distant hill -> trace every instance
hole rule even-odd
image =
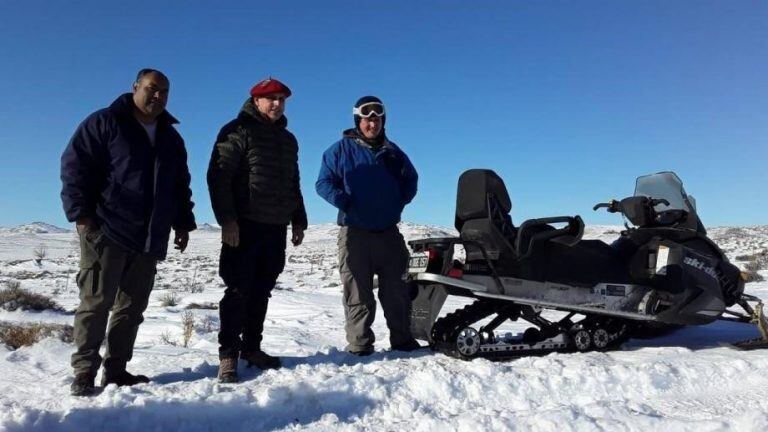
[[[768,250],[768,225],[729,227],[711,227],[707,229],[709,237],[714,241],[727,253],[733,257],[740,254],[751,253]],[[450,237],[459,235],[453,227],[420,224],[409,222],[401,222],[398,227],[406,240],[436,237]],[[9,235],[27,234],[31,235],[71,233],[73,230],[59,227],[45,222],[37,221],[13,227],[0,227],[0,234]],[[334,247],[339,228],[335,223],[311,224],[306,232],[305,243],[327,243]],[[614,225],[587,225],[584,231],[583,239],[598,239],[611,244],[625,227]],[[220,226],[212,223],[201,223],[196,231],[202,234],[208,233],[212,234],[220,232]]]
[[[207,223],[202,223],[204,224],[200,224],[197,228],[198,231],[220,231],[221,227],[218,225]]]
[[[0,228],[0,232],[6,233],[35,234],[54,234],[67,233],[73,231],[68,229],[63,228],[47,223],[38,221],[16,226],[17,227]]]

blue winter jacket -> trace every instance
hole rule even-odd
[[[402,210],[416,196],[418,175],[410,160],[399,147],[385,138],[382,145],[375,150],[358,136],[353,128],[344,132],[344,138],[334,144],[324,153],[318,179],[316,183],[316,191],[324,199],[339,209],[337,224],[373,231],[381,231],[394,226],[400,221]]]
[[[157,119],[155,146],[152,145],[146,132],[134,116],[132,94],[126,93],[114,101],[110,107],[97,111],[86,118],[78,127],[61,157],[62,200],[67,219],[72,222],[81,217],[89,217],[98,223],[104,234],[112,240],[132,250],[150,254],[160,259],[165,258],[171,229],[190,231],[196,228],[192,207],[189,172],[184,141],[172,125],[179,122],[165,110]]]

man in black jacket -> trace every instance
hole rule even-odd
[[[263,327],[270,293],[284,267],[287,230],[289,222],[292,228],[291,238],[294,246],[301,244],[308,223],[299,184],[298,145],[296,138],[286,129],[287,120],[284,114],[286,98],[291,95],[291,90],[277,79],[268,78],[255,85],[237,117],[221,129],[214,147],[208,170],[209,191],[215,216],[222,228],[222,249],[220,259],[220,275],[227,286],[219,308],[220,318],[219,349],[220,363],[218,379],[222,382],[238,382],[237,361],[238,356],[261,369],[277,368],[281,366],[280,360],[263,352],[261,346]]]
[[[175,232],[174,244],[182,253],[186,247],[190,232],[196,228],[192,207],[189,172],[184,141],[172,125],[179,122],[165,110],[168,98],[169,80],[159,70],[143,69],[138,74],[131,93],[120,95],[110,107],[94,112],[79,125],[61,158],[62,201],[68,221],[75,222],[80,239],[80,270],[77,276],[81,302],[75,314],[74,335],[77,350],[71,358],[76,377],[71,386],[71,394],[79,396],[93,394],[95,376],[102,361],[99,350],[106,333],[107,347],[103,362],[102,384],[132,385],[150,380],[145,376],[129,374],[125,366],[131,358],[136,335],[153,286],[157,260],[165,259],[171,227]]]

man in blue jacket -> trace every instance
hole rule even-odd
[[[347,352],[357,355],[373,354],[375,337],[371,327],[375,317],[376,303],[373,293],[373,276],[379,275],[379,297],[390,333],[391,348],[395,350],[410,351],[420,347],[410,333],[410,298],[403,279],[409,255],[404,240],[397,227],[403,209],[416,195],[418,176],[411,162],[401,149],[387,138],[384,129],[386,118],[384,105],[378,97],[366,96],[359,99],[353,109],[355,128],[344,131],[342,139],[331,146],[324,154],[316,188],[319,195],[339,209],[337,222],[341,227],[339,233],[339,265],[343,288],[343,299],[346,321]]]
[[[132,92],[121,95],[109,107],[92,113],[79,125],[61,158],[62,201],[68,221],[75,222],[80,239],[80,270],[77,276],[81,302],[75,314],[74,337],[77,350],[71,358],[76,377],[71,386],[72,395],[80,396],[94,393],[94,378],[103,360],[98,351],[106,335],[107,347],[103,362],[102,384],[131,385],[149,381],[147,376],[128,374],[125,366],[132,356],[133,346],[153,286],[157,260],[165,259],[171,227],[175,232],[174,244],[182,253],[186,247],[190,232],[196,228],[192,207],[189,172],[184,142],[173,126],[178,121],[165,110],[169,89],[169,79],[158,70],[144,69],[138,73]]]

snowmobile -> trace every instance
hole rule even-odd
[[[684,191],[681,179],[672,171],[637,177],[634,196],[594,205],[594,209],[624,215],[626,228],[613,243],[582,239],[584,224],[580,216],[561,216],[527,220],[515,227],[510,216],[512,205],[503,180],[492,170],[472,169],[461,174],[458,184],[455,226],[460,236],[412,240],[407,282],[412,294],[411,330],[415,338],[428,341],[432,349],[463,359],[481,357],[498,360],[551,353],[609,349],[640,333],[676,326],[708,324],[718,319],[757,323],[764,339],[745,342],[743,348],[768,346],[768,322],[762,314],[761,299],[744,293],[745,278],[708,236],[696,212],[695,200]],[[469,305],[440,317],[440,311],[449,295],[474,299]],[[496,332],[503,323],[520,320],[532,325],[520,334]],[[556,320],[544,318],[543,312],[554,310],[565,316]],[[455,259],[463,247],[465,260]],[[741,311],[727,309],[737,304]]]

